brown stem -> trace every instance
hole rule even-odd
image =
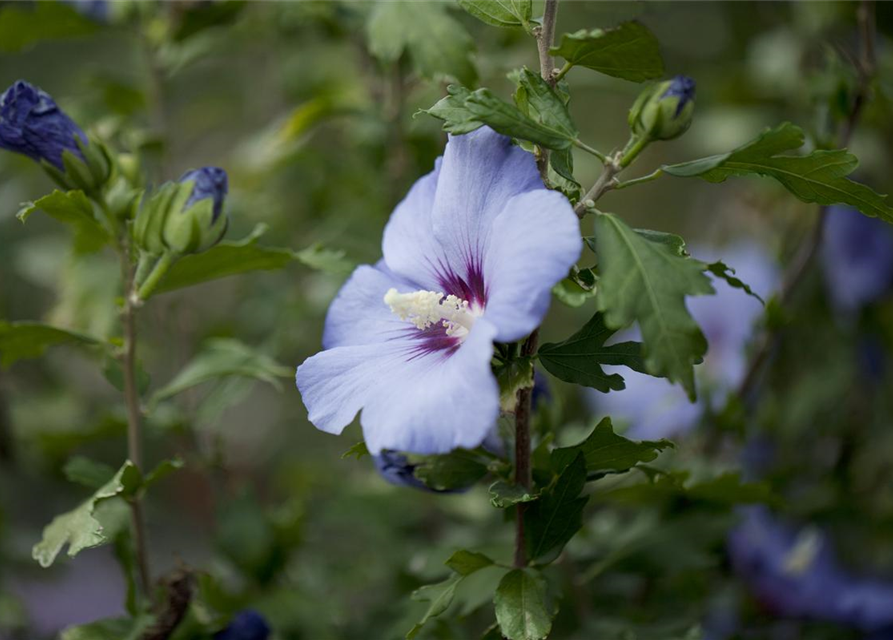
[[[553,75],[554,64],[553,59],[549,52],[554,43],[554,38],[556,25],[558,6],[558,0],[546,0],[544,8],[544,12],[542,20],[542,25],[538,30],[536,34],[537,38],[540,68],[542,78],[554,86],[556,81]]]
[[[869,92],[871,80],[875,73],[874,21],[875,17],[874,0],[862,0],[857,11],[860,53],[857,64],[858,82],[848,116],[840,131],[839,146],[843,148],[847,147],[860,120]],[[803,281],[820,247],[823,237],[823,230],[828,207],[821,206],[813,230],[802,241],[784,274],[779,299],[781,306],[787,306],[792,302],[794,295]],[[746,403],[755,390],[761,372],[779,341],[780,335],[776,329],[768,329],[759,339],[748,368],[737,392],[737,396]]]
[[[575,205],[574,210],[579,218],[584,217],[586,210],[596,202],[608,191],[613,187],[615,177],[622,169],[618,164],[615,157],[608,161],[603,168],[602,172],[594,185],[579,202]]]
[[[123,315],[124,345],[122,364],[124,379],[124,391],[128,425],[127,431],[128,451],[128,458],[138,469],[142,470],[141,416],[139,392],[136,377],[136,348],[137,344],[136,327],[137,300],[134,294],[134,270],[126,248],[121,251],[122,273],[126,291]],[[148,564],[145,525],[140,498],[137,494],[130,501],[132,523],[134,539],[134,545],[141,585],[146,596],[151,598],[151,580]]]
[[[539,57],[541,77],[554,87],[557,81],[553,73],[554,67],[553,57],[548,53],[554,42],[558,5],[558,0],[546,0],[542,22],[542,26],[536,29],[535,34],[537,42]],[[548,177],[549,157],[550,153],[548,149],[540,147],[537,162],[542,179],[545,183]]]
[[[530,424],[532,386],[518,390],[515,413],[515,483],[528,489],[532,486]],[[514,561],[516,567],[523,567],[527,565],[524,519],[525,503],[518,503],[516,509],[516,535]],[[521,354],[522,358],[530,358],[536,353],[538,339],[538,330],[534,330],[522,346]]]

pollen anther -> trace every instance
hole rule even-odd
[[[470,331],[476,316],[468,302],[454,295],[446,295],[442,292],[436,292],[423,290],[407,293],[400,293],[392,287],[384,296],[384,301],[390,308],[392,312],[402,320],[410,322],[422,331],[438,323],[444,327],[448,336],[463,337]]]

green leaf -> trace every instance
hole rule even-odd
[[[553,287],[552,292],[561,302],[571,307],[580,307],[597,294],[597,279],[594,271],[590,268],[579,269],[573,266],[571,274]]]
[[[581,30],[571,34],[564,34],[558,46],[551,48],[550,55],[563,57],[566,61],[575,66],[582,66],[615,77],[635,82],[639,82],[660,77],[664,74],[664,66],[658,41],[652,32],[639,22],[631,21],[610,29]]]
[[[61,2],[36,2],[34,3],[12,3],[0,8],[0,52],[12,53],[20,51],[38,42],[45,40],[55,40],[83,36],[93,33],[99,26],[79,13],[77,9]]]
[[[665,449],[674,447],[673,443],[665,439],[658,441],[633,441],[614,433],[610,417],[605,417],[596,426],[588,437],[582,442],[574,446],[555,449],[551,454],[551,465],[554,471],[559,472],[575,461],[579,453],[583,455],[587,472],[591,474],[619,473],[627,471],[640,463],[653,461]]]
[[[449,85],[447,89],[448,95],[426,110],[421,110],[417,113],[425,113],[443,121],[443,130],[458,135],[468,133],[481,127],[484,123],[478,120],[465,105],[465,101],[472,93],[466,88],[459,85]]]
[[[40,210],[60,222],[71,226],[75,234],[75,249],[77,253],[87,253],[99,250],[110,241],[110,236],[106,230],[95,217],[93,208],[90,202],[82,191],[72,191],[64,192],[55,189],[52,193],[33,202],[23,204],[15,216],[24,223],[35,211]]]
[[[725,280],[730,287],[743,290],[746,294],[760,301],[765,307],[765,302],[762,297],[753,291],[750,286],[735,276],[735,270],[720,261],[706,265],[706,269],[715,276]]]
[[[571,147],[576,136],[570,134],[564,125],[555,121],[539,122],[524,113],[515,106],[497,97],[488,89],[483,88],[470,93],[464,103],[473,118],[488,125],[496,131],[505,135],[529,141],[554,150],[563,150]]]
[[[430,606],[422,618],[406,635],[407,640],[414,638],[429,620],[442,614],[451,604],[458,584],[462,579],[462,575],[454,575],[443,582],[431,585],[426,585],[414,591],[411,597],[415,600],[430,602]]]
[[[110,481],[100,488],[87,500],[75,509],[57,517],[44,529],[42,540],[32,548],[32,556],[44,568],[51,566],[63,546],[68,545],[68,556],[73,557],[84,549],[98,546],[110,541],[104,532],[103,525],[95,515],[96,510],[102,502],[117,497],[126,498],[133,495],[138,489],[141,481],[139,471],[131,462],[127,460]]]
[[[184,461],[179,458],[175,458],[162,461],[151,471],[145,476],[140,489],[144,491],[156,483],[162,480],[178,470],[182,469],[185,465]]]
[[[546,597],[546,589],[544,579],[532,569],[514,569],[505,575],[498,586],[494,600],[496,617],[501,633],[509,640],[541,640],[547,637],[551,631],[552,621]]]
[[[114,468],[103,463],[97,462],[83,456],[73,456],[68,460],[63,468],[63,473],[68,481],[77,483],[92,489],[98,489],[110,481],[114,476],[116,472]]]
[[[441,3],[399,2],[380,2],[373,7],[367,26],[367,34],[370,53],[385,63],[395,63],[404,52],[408,52],[416,72],[420,75],[430,79],[439,79],[444,76],[452,77],[467,85],[475,84],[477,73],[470,57],[475,44],[463,26],[449,15]]]
[[[532,0],[458,0],[459,5],[470,14],[485,23],[494,26],[508,28],[528,25],[532,14]]]
[[[579,133],[569,113],[566,101],[537,73],[532,72],[526,68],[521,69],[519,77],[520,87],[524,92],[528,114],[546,127],[559,132],[565,137],[571,140],[577,139]],[[566,178],[573,181],[573,175],[566,175],[562,172],[558,172]]]
[[[354,457],[358,460],[362,458],[363,456],[370,455],[367,447],[364,441],[362,441],[355,444],[342,454],[341,458],[344,459]]]
[[[120,618],[100,620],[82,625],[71,626],[64,629],[59,636],[60,640],[138,640],[143,637],[144,632],[154,623],[155,617],[148,614],[142,614],[135,618]]]
[[[0,320],[0,364],[6,367],[21,359],[37,358],[43,355],[48,347],[63,344],[92,348],[106,345],[98,339],[79,333],[36,322],[16,322],[10,323]]]
[[[232,376],[236,376],[260,380],[269,383],[278,389],[281,387],[279,379],[291,377],[293,373],[291,368],[283,366],[265,354],[234,339],[218,338],[206,342],[203,350],[184,367],[167,385],[156,391],[151,400],[151,405],[204,382]]]
[[[597,214],[595,243],[599,259],[599,291],[595,302],[604,315],[605,325],[618,329],[636,321],[642,331],[646,371],[652,375],[667,377],[672,382],[680,382],[692,400],[696,397],[693,364],[700,361],[707,349],[707,343],[700,329],[686,308],[685,297],[689,295],[710,294],[714,292],[709,279],[704,273],[705,265],[699,261],[680,256],[677,250],[666,244],[649,240],[633,230],[613,214]]]
[[[842,204],[854,207],[867,216],[880,218],[893,223],[893,208],[888,204],[886,195],[881,195],[864,185],[846,178],[859,166],[857,158],[845,150],[816,150],[804,156],[782,155],[801,147],[806,140],[803,131],[790,123],[784,123],[776,127],[767,129],[756,139],[728,153],[689,162],[661,167],[666,173],[679,177],[699,177],[709,182],[720,183],[733,176],[759,175],[774,178],[796,197],[804,202],[825,205]]]
[[[356,265],[345,257],[345,252],[341,250],[328,249],[317,243],[295,253],[295,257],[303,264],[312,269],[338,275],[345,275],[351,273]]]
[[[222,242],[205,252],[185,256],[176,261],[157,287],[156,292],[170,291],[225,277],[253,271],[282,269],[296,259],[295,253],[289,249],[259,246],[257,242],[267,229],[266,225],[259,223],[247,237],[239,241]]]
[[[575,459],[563,469],[554,484],[542,493],[539,499],[530,504],[524,511],[524,523],[527,534],[528,555],[532,559],[540,559],[547,555],[551,558],[555,558],[564,546],[582,526],[582,511],[588,500],[588,496],[580,496],[587,479],[587,471],[584,455],[578,451]]]
[[[689,472],[674,472],[653,471],[641,467],[642,472],[649,472],[652,481],[619,488],[603,494],[605,498],[621,502],[639,504],[664,504],[682,500],[720,507],[732,507],[736,505],[760,503],[779,506],[782,500],[773,491],[767,482],[743,482],[739,472],[728,472],[714,478],[694,483],[689,483]]]
[[[607,374],[600,365],[623,365],[639,372],[646,373],[641,352],[641,344],[636,342],[626,342],[605,346],[605,341],[615,334],[615,330],[606,328],[602,313],[596,313],[582,329],[566,340],[559,343],[548,343],[541,346],[538,353],[541,364],[548,372],[564,381],[593,388],[605,393],[611,390],[621,390],[625,388],[623,378],[618,374]]]
[[[498,480],[491,485],[489,489],[490,499],[491,504],[497,508],[505,508],[513,506],[521,502],[530,502],[536,500],[540,495],[520,485],[507,482],[503,480]]]
[[[478,454],[473,451],[462,449],[458,449],[448,454],[429,456],[423,457],[414,471],[414,475],[431,488],[440,491],[447,491],[467,487],[475,483],[487,474],[487,467]]]
[[[494,560],[483,554],[466,550],[458,550],[444,563],[450,568],[458,574],[464,577],[472,574],[479,570],[494,564]]]
[[[559,120],[551,119],[555,114],[547,109],[546,104],[541,105],[550,119],[546,122],[541,122],[528,115],[515,106],[497,97],[489,89],[483,88],[471,93],[467,88],[451,85],[448,89],[449,95],[441,100],[428,110],[421,111],[444,121],[443,129],[456,134],[463,134],[474,130],[485,124],[504,135],[526,140],[551,149],[566,150],[570,148],[577,135],[567,130],[567,123]]]

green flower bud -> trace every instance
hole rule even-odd
[[[649,87],[640,94],[629,113],[629,126],[635,136],[652,140],[671,140],[683,134],[690,126],[693,114],[695,98],[695,81],[685,76],[677,76],[672,79]]]
[[[134,239],[144,252],[151,255],[160,255],[164,253],[179,255],[202,252],[216,244],[223,236],[228,225],[228,219],[223,213],[223,202],[228,189],[226,171],[215,167],[205,167],[185,173],[179,182],[165,184],[149,198],[137,215],[134,225]]]
[[[42,160],[41,164],[50,177],[65,190],[80,190],[89,195],[94,195],[100,192],[107,183],[112,173],[112,161],[107,148],[99,141],[91,139],[88,143],[76,138],[78,153],[66,149],[61,154],[62,171],[46,159]]]

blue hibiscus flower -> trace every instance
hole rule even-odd
[[[329,308],[323,339],[324,351],[306,360],[297,370],[296,381],[313,424],[323,431],[339,434],[361,410],[360,420],[368,449],[374,456],[384,449],[424,454],[443,453],[458,447],[474,448],[486,439],[499,413],[499,389],[490,365],[494,341],[509,342],[523,338],[539,325],[549,306],[552,286],[565,276],[583,250],[578,221],[566,198],[544,187],[532,156],[486,127],[470,134],[451,138],[434,171],[418,181],[394,211],[383,235],[383,259],[375,265],[358,267]]]
[[[782,617],[834,622],[868,632],[875,632],[893,627],[893,584],[877,578],[853,574],[841,566],[827,536],[815,527],[796,528],[780,521],[764,507],[749,507],[741,510],[742,521],[729,537],[728,550],[735,570],[749,586],[758,600],[773,613]]]
[[[214,640],[267,640],[271,634],[271,630],[268,624],[262,615],[255,611],[249,609],[237,613],[227,627],[218,632],[214,636]]]
[[[854,209],[845,207],[830,207],[825,222],[822,255],[825,278],[830,296],[837,308],[844,312],[851,312],[879,298],[890,290],[893,279],[893,229],[882,220],[866,217]]]

